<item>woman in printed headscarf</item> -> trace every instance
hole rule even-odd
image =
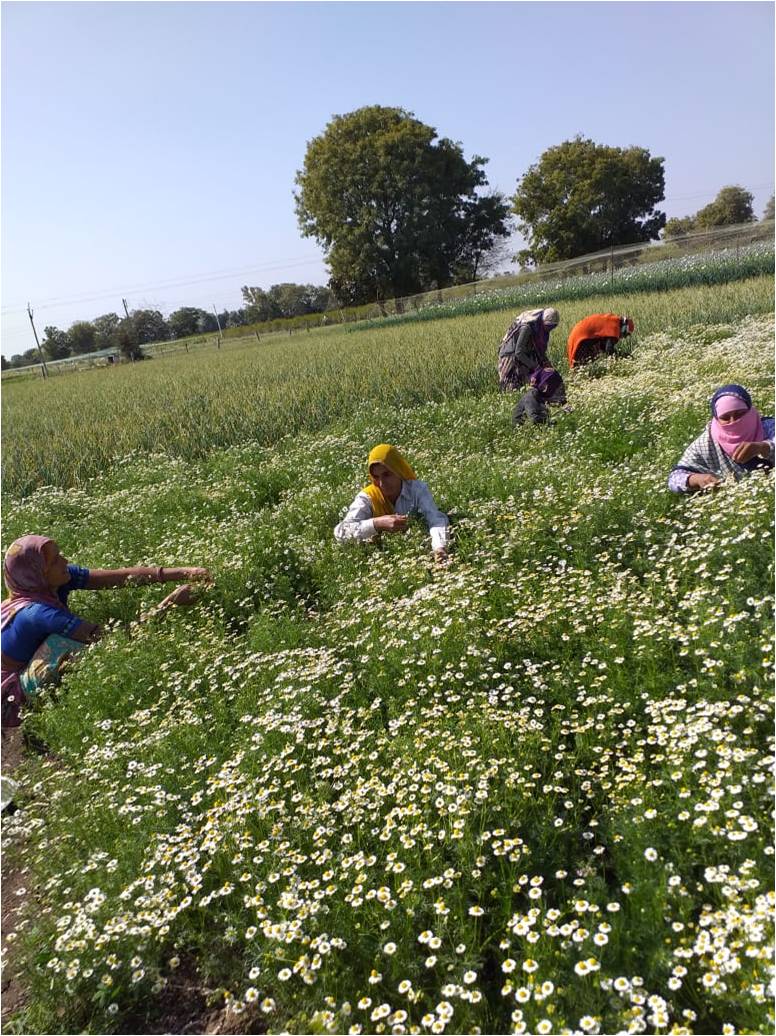
[[[419,480],[414,471],[398,449],[387,444],[380,444],[371,450],[367,464],[370,483],[359,492],[340,523],[334,529],[334,537],[339,543],[350,540],[367,541],[382,533],[395,533],[407,531],[408,516],[419,515],[423,517],[428,525],[435,557],[439,560],[446,559],[449,540],[449,519],[437,507],[426,482]]]
[[[44,682],[57,676],[66,660],[74,653],[100,638],[102,630],[96,625],[83,620],[68,609],[68,597],[71,591],[123,586],[130,583],[139,584],[174,582],[184,579],[205,580],[211,578],[206,568],[135,567],[123,569],[92,570],[68,563],[53,538],[37,535],[28,535],[16,540],[7,551],[3,568],[4,579],[10,595],[0,603],[0,627],[2,631],[2,728],[19,726],[21,706],[25,698],[33,698]],[[192,603],[192,588],[186,583],[167,596],[151,613],[155,615],[171,606]]]
[[[774,466],[774,417],[763,417],[752,404],[751,395],[741,385],[732,384],[720,387],[711,398],[711,420],[702,434],[689,446],[669,475],[668,486],[672,491],[686,493],[712,488],[728,477],[738,480],[756,468]]]
[[[559,324],[559,315],[557,310],[552,308],[525,311],[517,316],[507,330],[500,344],[498,355],[498,366],[499,386],[501,391],[516,391],[528,382],[530,377],[537,369],[551,367],[547,354],[550,332]]]

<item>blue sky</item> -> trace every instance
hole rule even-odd
[[[121,310],[121,301],[170,311],[184,304],[238,308],[242,283],[265,286],[285,280],[324,283],[327,277],[321,251],[297,227],[291,191],[309,139],[323,131],[330,118],[370,103],[404,107],[473,154],[487,156],[490,185],[508,194],[543,150],[579,133],[613,146],[639,145],[666,159],[666,213],[681,216],[701,208],[726,184],[740,184],[753,192],[758,216],[774,188],[774,11],[772,3],[446,3],[121,3],[50,3],[5,1],[2,10],[2,350],[8,356],[34,345],[25,308],[31,301],[38,329]]]

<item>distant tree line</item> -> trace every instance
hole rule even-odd
[[[41,346],[45,359],[51,361],[112,349],[128,360],[142,357],[142,345],[154,342],[175,340],[216,332],[220,326],[222,331],[279,318],[300,316],[325,310],[337,304],[327,287],[287,283],[272,286],[267,292],[258,287],[243,287],[242,292],[246,305],[238,310],[225,310],[219,313],[188,306],[178,309],[165,318],[160,311],[152,309],[138,309],[131,312],[128,319],[112,312],[89,321],[77,320],[67,331],[48,325],[42,331]],[[2,369],[16,368],[41,362],[37,347],[2,360]]]

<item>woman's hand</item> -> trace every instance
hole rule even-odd
[[[407,528],[408,515],[394,514],[396,515],[386,515],[373,519],[374,528],[380,531],[389,533],[400,532],[405,532]]]
[[[183,606],[193,604],[196,596],[194,591],[190,584],[183,584],[170,593],[159,605],[159,610],[172,606]]]
[[[185,567],[180,570],[185,578],[192,581],[212,581],[212,576],[208,569],[203,567]]]
[[[692,473],[688,479],[687,484],[691,489],[702,490],[715,487],[723,481],[718,477],[712,474],[706,473],[702,474],[698,473]]]
[[[743,464],[755,457],[760,457],[767,458],[769,450],[767,442],[745,442],[738,445],[732,454],[732,458],[735,462]]]

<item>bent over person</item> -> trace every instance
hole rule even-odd
[[[752,403],[751,396],[745,388],[735,383],[721,387],[713,395],[711,401],[711,419],[702,433],[687,448],[669,476],[668,485],[673,492],[688,493],[714,487],[728,477],[739,480],[756,468],[774,466],[774,417],[762,417]]]
[[[9,595],[0,605],[0,627],[2,631],[2,728],[20,725],[20,710],[24,700],[34,698],[44,683],[57,677],[66,661],[76,652],[100,638],[102,630],[96,625],[83,620],[68,609],[68,597],[71,591],[123,586],[131,582],[141,584],[210,579],[206,568],[137,567],[122,569],[90,570],[67,562],[55,541],[47,536],[27,535],[13,542],[6,553],[3,572]],[[192,589],[187,583],[172,592],[153,610],[155,614],[171,606],[192,603]]]
[[[417,479],[415,472],[397,448],[387,444],[381,444],[371,449],[367,464],[370,483],[359,492],[340,523],[334,529],[335,539],[341,543],[351,540],[369,541],[381,533],[397,533],[406,531],[409,516],[418,515],[423,517],[428,525],[435,557],[439,560],[446,559],[449,540],[449,519],[436,505],[426,482]]]
[[[550,332],[559,324],[559,315],[557,310],[552,308],[525,311],[517,316],[507,330],[500,344],[498,355],[498,367],[499,387],[501,391],[516,391],[528,382],[532,373],[540,368],[551,366],[547,354]]]
[[[602,355],[617,356],[616,346],[619,341],[633,333],[635,328],[633,320],[626,315],[608,314],[593,314],[580,321],[572,328],[567,341],[567,355],[570,368],[589,362]]]

